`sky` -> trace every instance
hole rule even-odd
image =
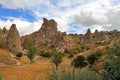
[[[106,31],[115,30],[120,30],[120,0],[0,0],[0,28],[7,27],[5,28],[9,29],[12,23],[16,24],[16,26],[21,35],[24,35],[29,34],[40,29],[41,25],[43,21],[42,19],[45,18],[49,19],[53,19],[57,22],[58,26],[58,30],[62,32],[66,32],[69,34],[73,33],[76,34],[82,34],[86,32],[89,27],[92,31],[93,32],[97,29],[100,31]]]

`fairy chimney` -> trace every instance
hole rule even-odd
[[[12,24],[7,37],[6,42],[6,46],[8,50],[14,53],[17,53],[22,51],[21,41],[20,40],[20,36],[18,31],[16,27],[16,24]]]

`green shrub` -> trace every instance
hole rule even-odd
[[[101,52],[97,51],[97,52],[90,54],[87,58],[87,62],[88,60],[89,64],[93,64],[95,60],[99,60],[97,59],[102,56]]]
[[[2,75],[0,73],[0,80],[2,80]]]
[[[18,57],[22,57],[23,55],[22,51],[21,53],[20,51],[19,53],[15,55]]]
[[[104,42],[106,41],[102,42],[96,42],[96,44],[94,45],[99,46],[106,46],[110,44],[110,42]]]
[[[51,53],[47,52],[41,52],[39,55],[46,58],[49,58],[53,55]]]
[[[91,54],[87,57],[87,61],[91,64],[95,63],[94,62],[97,58],[95,54],[93,54],[95,53]]]
[[[59,65],[62,61],[62,57],[61,53],[56,52],[55,54],[54,52],[54,54],[51,59],[52,59],[52,61],[55,65],[56,66],[56,70],[58,70],[58,67]]]
[[[88,50],[90,50],[90,47],[86,46],[81,46],[81,50],[83,51]]]
[[[102,80],[101,76],[95,72],[90,70],[86,70],[84,71],[79,74],[77,75],[79,75],[78,80]]]
[[[87,64],[86,60],[84,56],[81,55],[79,56],[75,59],[73,60],[71,64],[75,67],[79,68],[84,67],[87,65]]]
[[[106,59],[106,63],[104,67],[103,74],[103,80],[120,80],[120,45],[115,45],[115,48],[110,50],[107,55]]]
[[[72,54],[68,55],[68,58],[73,58],[74,56],[75,55]]]
[[[33,62],[33,60],[35,56],[37,50],[36,49],[32,44],[30,47],[29,45],[29,51],[27,55],[30,60],[30,62]]]
[[[64,49],[64,53],[68,53],[70,52],[66,49]]]
[[[48,73],[48,75],[47,80],[101,80],[103,79],[99,76],[100,75],[95,72],[90,70],[85,70],[81,72],[82,71],[75,71],[74,69],[70,70],[72,69],[67,70],[63,68],[59,71],[59,73],[57,73],[57,72],[53,67],[53,69],[52,73]]]

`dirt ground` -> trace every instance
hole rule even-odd
[[[51,59],[43,59],[39,60],[33,63],[19,66],[0,66],[1,76],[2,74],[2,80],[46,80],[46,78],[48,74],[48,72],[51,72],[52,71],[52,67],[53,65],[50,60]],[[64,58],[62,63],[59,68],[63,66],[63,65],[69,67],[70,67],[70,64],[71,60],[70,59],[66,59]]]

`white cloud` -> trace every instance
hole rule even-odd
[[[10,27],[12,24],[16,24],[16,26],[21,36],[22,35],[23,35],[31,33],[38,30],[41,26],[42,21],[30,22],[19,19],[13,19],[15,20],[10,20],[4,21],[0,20],[0,26],[1,24],[0,28],[7,27],[5,28],[10,29]]]
[[[45,17],[49,19],[53,18],[54,19],[55,19],[58,24],[58,29],[61,31],[65,31],[69,30],[71,26],[68,25],[72,22],[73,22],[80,25],[80,30],[76,31],[77,33],[82,32],[84,31],[81,31],[87,28],[85,28],[81,29],[82,26],[89,26],[87,27],[93,26],[93,28],[92,30],[98,29],[101,30],[107,30],[120,29],[120,9],[120,1],[118,0],[82,0],[57,0],[53,5],[53,1],[51,0],[10,0],[12,1],[6,0],[0,0],[0,4],[2,4],[2,8],[3,7],[11,9],[27,9],[32,11],[37,20],[36,22],[29,22],[23,19],[15,19],[12,21],[9,18],[7,22],[2,21],[1,21],[0,25],[2,22],[5,24],[9,24],[9,25],[14,22],[15,23],[17,24],[18,28],[21,33],[22,34],[29,33],[35,30],[38,30],[38,27],[42,26],[40,24],[42,23],[41,18]],[[109,24],[113,26],[105,26]],[[74,26],[73,28],[70,29],[74,29]],[[26,29],[30,28],[29,29],[29,30]],[[34,26],[36,27],[31,27]]]
[[[101,0],[97,0],[94,2],[92,2],[88,4],[82,6],[82,10],[80,7],[80,12],[79,12],[76,14],[75,14],[73,18],[74,22],[84,27],[87,26],[87,27],[94,26],[94,29],[104,30],[108,30],[119,29],[120,31],[120,22],[119,24],[120,18],[120,4],[116,5],[113,5],[112,0],[104,0],[106,1]]]
[[[44,0],[9,0],[11,1],[7,0],[0,0],[0,5],[1,3],[3,7],[11,9],[27,9],[25,8],[31,9],[38,6],[39,5],[44,3]]]

